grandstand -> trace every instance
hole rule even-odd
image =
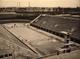
[[[39,17],[33,20],[30,24],[30,25],[42,30],[46,31],[59,36],[62,37],[64,37],[65,33],[62,32],[66,32],[71,34],[70,35],[72,41],[76,41],[76,42],[80,43],[79,40],[80,42],[80,30],[79,32],[80,28],[79,29],[80,25],[80,18],[76,17],[78,18],[73,17],[69,17],[65,16],[66,17],[62,16],[56,16],[44,15],[40,15]]]

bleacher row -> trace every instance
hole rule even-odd
[[[50,15],[45,15],[46,16],[42,15],[34,21],[32,23],[30,23],[30,25],[40,29],[51,33],[60,36],[60,37],[64,37],[65,33],[62,33],[62,32],[69,32],[70,33],[70,36],[72,41],[76,41],[77,42],[80,43],[79,41],[80,41],[80,31],[79,30],[80,30],[79,26],[80,27],[80,18],[72,18],[72,17],[70,18],[70,17],[63,17],[63,16],[50,16]],[[72,19],[71,19],[72,18]]]

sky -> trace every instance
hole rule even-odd
[[[80,8],[80,0],[0,0],[0,7],[30,7],[28,6],[33,7],[75,7],[79,6]]]

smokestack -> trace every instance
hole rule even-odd
[[[30,2],[28,2],[28,7],[32,7],[30,5]]]
[[[17,2],[17,7],[20,7],[20,2]]]

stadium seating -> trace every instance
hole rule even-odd
[[[41,16],[31,23],[30,25],[43,30],[51,33],[59,36],[64,37],[65,33],[62,32],[66,32],[71,34],[70,35],[72,41],[76,41],[76,42],[80,43],[79,40],[80,42],[80,30],[79,32],[80,28],[79,29],[80,25],[80,21],[79,18],[75,18],[73,17],[74,18],[70,17],[65,16],[67,17],[62,16],[58,16],[46,15],[41,15]]]

